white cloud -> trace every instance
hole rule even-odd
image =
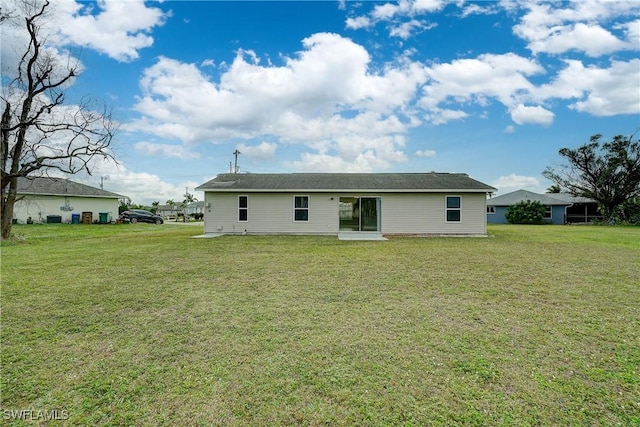
[[[192,190],[210,177],[203,177],[197,181],[187,180],[176,182],[167,182],[154,173],[138,172],[129,169],[123,160],[119,159],[117,164],[112,161],[97,159],[92,164],[92,176],[84,173],[69,176],[66,178],[99,188],[101,177],[103,177],[104,190],[119,194],[128,198],[135,204],[150,205],[156,200],[163,204],[168,200],[183,201],[186,188],[200,200],[203,200],[203,194]]]
[[[431,108],[425,116],[425,118],[433,124],[438,125],[445,124],[453,120],[460,120],[468,117],[468,113],[460,110],[456,110],[436,108]]]
[[[565,60],[566,67],[560,71],[551,83],[543,85],[536,89],[533,94],[535,99],[544,100],[556,98],[563,99],[576,99],[577,101],[570,105],[570,108],[596,116],[610,116],[620,114],[640,114],[640,97],[638,93],[638,87],[640,64],[640,59],[634,59],[627,62],[623,61],[613,61],[608,69],[595,66],[585,67],[580,61],[572,60]]]
[[[437,107],[441,103],[445,102],[468,103],[475,103],[479,105],[487,105],[489,98],[495,98],[506,106],[510,106],[516,103],[516,98],[532,91],[535,87],[526,77],[530,75],[542,74],[546,71],[534,60],[510,53],[502,55],[488,54],[481,55],[474,59],[462,59],[447,63],[434,65],[427,71],[431,80],[424,88],[424,96],[421,101],[421,105],[428,109]]]
[[[366,28],[368,28],[374,24],[369,18],[364,16],[359,17],[351,18],[347,18],[345,25],[346,25],[346,28],[356,30]]]
[[[419,30],[425,30],[433,28],[437,26],[436,24],[427,24],[421,20],[412,19],[412,20],[395,25],[390,28],[389,35],[393,37],[398,37],[407,40],[412,36]]]
[[[371,17],[379,21],[387,21],[399,16],[405,16],[412,17],[423,14],[439,11],[445,6],[447,2],[442,0],[401,0],[396,3],[386,3],[375,7],[371,13]]]
[[[447,1],[441,0],[416,0],[411,3],[411,9],[417,13],[422,12],[433,12],[441,10],[447,3]]]
[[[498,8],[493,4],[482,4],[482,5],[475,3],[465,4],[464,3],[462,12],[461,17],[465,18],[471,15],[490,15],[498,13]]]
[[[236,147],[241,153],[242,155],[246,155],[247,157],[261,160],[265,160],[274,159],[277,148],[277,144],[264,141],[257,145],[251,146],[244,144],[240,144]]]
[[[355,158],[348,160],[336,155],[304,153],[299,161],[286,162],[285,165],[294,169],[312,172],[357,172],[366,173],[375,170],[386,169],[391,166],[391,162],[372,151],[368,150],[358,154]],[[406,157],[401,153],[396,153],[396,157],[406,160]]]
[[[504,133],[510,134],[515,132],[515,127],[513,125],[509,125],[504,129]]]
[[[553,121],[555,115],[551,111],[539,106],[527,106],[520,104],[511,111],[511,117],[514,122],[520,125],[527,124],[539,124],[545,126],[549,126]]]
[[[140,83],[144,93],[135,107],[143,116],[128,126],[132,130],[141,130],[164,137],[180,139],[184,142],[216,141],[235,138],[249,140],[267,137],[275,142],[302,144],[324,156],[330,149],[349,162],[359,157],[363,168],[372,168],[374,164],[388,166],[393,162],[406,159],[400,151],[404,142],[402,135],[419,123],[414,108],[417,90],[427,79],[425,67],[405,56],[375,72],[369,68],[370,56],[364,48],[348,39],[335,34],[319,33],[302,40],[304,50],[294,57],[284,58],[284,65],[260,64],[256,53],[240,50],[230,67],[224,70],[218,84],[203,74],[197,66],[162,57],[155,65],[146,69]]]
[[[640,19],[636,19],[636,20],[626,23],[617,26],[624,29],[628,43],[633,46],[640,47]]]
[[[139,57],[138,51],[154,44],[150,32],[156,26],[163,25],[167,15],[159,9],[146,6],[144,0],[104,0],[96,3],[86,4],[72,0],[58,0],[53,3],[58,18],[51,22],[57,24],[61,37],[60,44],[71,44],[88,47],[104,53],[113,58],[120,61],[130,61]]]
[[[494,99],[503,104],[511,114],[512,119],[519,124],[530,123],[548,126],[554,121],[555,113],[539,105],[555,99],[575,100],[569,108],[596,116],[608,116],[620,114],[637,114],[640,110],[640,98],[638,94],[638,82],[640,66],[640,59],[625,61],[612,61],[609,67],[603,68],[593,65],[586,67],[578,60],[564,60],[566,66],[548,83],[536,86],[529,79],[545,73],[545,69],[535,60],[509,53],[502,55],[486,54],[473,58],[455,60],[450,63],[434,64],[426,71],[430,79],[422,88],[423,96],[418,104],[427,111],[425,118],[435,124],[443,124],[451,120],[467,117],[462,109],[447,108],[450,103],[459,107],[466,105],[488,106]]]
[[[567,26],[554,28],[546,36],[531,41],[529,47],[534,53],[543,52],[554,54],[558,54],[566,52],[570,50],[580,50],[585,52],[589,56],[596,57],[623,49],[628,45],[617,38],[612,34],[598,25],[589,25],[582,23],[578,23],[573,26]]]
[[[520,189],[524,189],[532,191],[540,191],[540,181],[534,177],[523,176],[513,173],[506,176],[501,176],[492,182],[491,186],[497,188],[500,194],[505,194]]]
[[[19,2],[15,0],[7,0],[2,3],[3,10],[9,11],[7,19],[1,23],[0,43],[1,53],[0,62],[4,85],[6,77],[16,77],[18,70],[18,65],[22,56],[27,50],[30,44],[29,34],[25,26],[25,17],[36,14],[35,5],[28,2]],[[38,37],[42,44],[40,48],[41,58],[47,57],[54,63],[52,80],[57,80],[68,74],[68,67],[75,67],[77,72],[82,72],[84,67],[81,61],[72,55],[62,47],[55,43],[59,38],[59,28],[56,24],[59,20],[59,14],[54,7],[49,6],[44,15],[37,19],[34,23],[39,26]]]
[[[386,3],[381,5],[376,5],[371,13],[372,18],[376,20],[388,20],[394,17],[401,9],[402,5],[407,5],[406,0],[404,3],[402,2],[399,3],[400,5],[390,3]]]
[[[182,159],[196,159],[200,157],[199,153],[188,150],[185,146],[172,144],[162,144],[143,141],[134,144],[134,148],[138,151],[146,155],[168,157]]]
[[[370,29],[380,22],[389,23],[389,35],[395,37],[399,37],[406,40],[414,34],[416,30],[433,28],[436,24],[429,24],[421,17],[430,13],[442,10],[448,2],[443,0],[401,0],[396,3],[392,2],[376,5],[367,16],[363,16],[349,17],[346,21],[346,27],[353,30],[362,29]]]
[[[596,57],[624,49],[638,49],[638,45],[631,42],[635,30],[630,30],[628,35],[629,41],[624,41],[594,22],[605,22],[613,20],[637,19],[637,15],[640,10],[640,5],[636,2],[597,0],[564,2],[556,4],[546,2],[542,3],[531,1],[517,4],[528,11],[513,29],[515,34],[528,42],[528,47],[534,54],[543,53],[559,54],[571,50],[581,51],[590,56]]]
[[[586,99],[574,103],[570,107],[578,111],[586,112],[595,116],[610,116],[620,114],[640,114],[639,78],[640,58],[627,62],[613,62],[609,69],[601,69],[593,67],[584,70],[583,77],[589,82]]]
[[[436,151],[427,149],[423,150],[419,150],[415,152],[415,155],[419,157],[431,158],[436,156]]]
[[[73,46],[81,46],[96,50],[120,61],[137,59],[139,50],[152,45],[153,39],[149,33],[155,26],[162,25],[166,16],[159,9],[145,7],[143,0],[131,0],[125,1],[109,0],[88,4],[71,0],[57,0],[51,2],[40,21],[38,39],[44,44],[40,47],[64,70],[66,65],[77,66],[76,71],[81,73],[84,69],[82,62],[67,50]],[[4,0],[2,7],[6,10],[12,12],[12,17],[2,23],[1,63],[3,76],[15,76],[18,63],[29,41],[24,22],[24,16],[33,16],[36,7],[43,3],[39,2],[32,3],[13,0]]]

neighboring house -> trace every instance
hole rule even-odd
[[[20,223],[35,222],[54,222],[71,223],[74,219],[79,222],[99,222],[106,217],[108,221],[115,219],[118,215],[119,200],[126,198],[124,196],[61,178],[36,177],[32,178],[18,178],[18,199],[14,207],[14,221]]]
[[[452,173],[295,173],[291,174],[221,174],[195,189],[205,193],[205,233],[317,234],[337,235],[341,232],[372,233],[392,235],[427,235],[434,234],[457,235],[486,235],[486,196],[496,189],[464,174]]]
[[[505,215],[509,207],[523,201],[538,201],[546,207],[546,211],[544,217],[545,221],[552,224],[564,224],[570,222],[589,222],[595,218],[601,217],[597,212],[597,204],[590,199],[574,197],[565,193],[550,193],[540,194],[525,190],[519,190],[499,196],[492,197],[487,200],[487,223],[504,224],[508,223]]]
[[[199,201],[188,204],[185,208],[185,212],[188,216],[194,214],[203,214],[204,212],[204,205],[205,205],[204,201]]]
[[[156,214],[161,216],[166,219],[176,219],[176,220],[184,214],[188,217],[193,214],[203,214],[204,210],[204,202],[193,202],[183,207],[182,204],[168,205],[159,205],[156,209]]]
[[[174,204],[176,205],[159,205],[156,209],[156,214],[161,216],[165,218],[177,217],[179,213],[182,213],[182,209],[179,204]]]
[[[603,218],[598,208],[598,203],[590,198],[574,196],[564,193],[549,193],[548,196],[569,202],[572,204],[566,208],[565,217],[565,223],[587,223],[594,220],[599,220]]]

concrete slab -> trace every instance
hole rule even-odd
[[[338,235],[339,240],[344,240],[365,241],[383,241],[388,240],[381,233],[371,232],[339,232]]]
[[[205,234],[193,236],[190,238],[212,238],[219,237],[225,235],[225,233],[205,233]]]

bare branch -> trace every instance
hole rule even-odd
[[[2,96],[3,106],[0,133],[1,180],[2,222],[2,239],[9,236],[14,205],[17,198],[17,178],[31,176],[53,170],[71,174],[84,171],[90,174],[95,159],[101,158],[115,160],[109,148],[116,128],[108,110],[97,111],[88,100],[84,100],[77,106],[64,106],[65,90],[79,74],[79,64],[62,63],[45,47],[46,40],[40,35],[41,23],[46,16],[51,1],[45,0],[41,3],[24,3],[32,9],[24,19],[24,27],[29,37],[28,42],[17,66],[15,77],[8,85],[6,94]],[[0,12],[0,20],[6,16]]]

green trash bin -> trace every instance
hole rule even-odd
[[[106,212],[100,212],[99,215],[99,219],[101,224],[106,224],[110,221],[108,221],[109,214]]]

